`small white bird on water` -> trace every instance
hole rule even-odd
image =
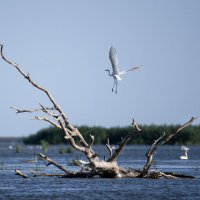
[[[115,87],[115,92],[117,95],[117,88],[118,82],[116,81],[121,80],[121,75],[126,74],[128,72],[130,72],[138,69],[143,66],[142,65],[131,68],[127,70],[121,71],[120,71],[119,67],[119,63],[117,53],[115,48],[111,46],[109,53],[109,57],[112,65],[113,72],[111,73],[109,69],[104,70],[107,71],[108,71],[109,76],[112,76],[114,79],[114,84],[112,88],[112,92],[113,92]]]
[[[181,146],[181,150],[185,151],[185,155],[181,156],[180,155],[180,159],[184,159],[184,160],[188,159],[188,157],[187,153],[189,150],[189,148],[185,146]]]

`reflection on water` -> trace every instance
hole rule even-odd
[[[200,147],[196,146],[191,146],[188,154],[189,160],[180,160],[179,158],[182,152],[180,146],[164,146],[159,148],[155,156],[155,162],[153,168],[162,170],[163,171],[173,171],[190,175],[194,175],[196,179],[187,180],[183,179],[171,180],[163,179],[157,180],[135,179],[68,179],[53,177],[32,177],[30,169],[40,172],[57,173],[61,173],[53,166],[46,167],[41,160],[36,160],[35,155],[43,150],[38,146],[25,146],[20,143],[21,152],[17,154],[15,149],[16,143],[0,142],[0,199],[103,199],[163,199],[191,199],[198,199],[200,196]],[[150,146],[132,146],[132,145],[125,148],[119,160],[120,165],[127,168],[129,167],[142,168],[145,162],[145,154]],[[51,146],[47,154],[49,156],[64,165],[73,170],[77,170],[79,168],[68,165],[72,159],[80,159],[85,160],[85,157],[79,152],[75,152],[71,154],[60,154],[59,151],[60,146]],[[105,156],[108,157],[109,155],[105,146],[95,146],[95,151],[98,152],[101,158]],[[30,176],[30,178],[26,179],[19,177],[15,175],[15,169],[19,169]],[[12,144],[12,148],[8,147]]]

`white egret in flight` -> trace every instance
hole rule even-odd
[[[108,71],[109,76],[112,76],[114,79],[114,84],[112,88],[112,92],[113,92],[115,87],[115,92],[117,95],[117,88],[118,82],[116,81],[121,80],[121,75],[126,74],[128,72],[129,72],[139,69],[142,65],[131,68],[127,70],[120,71],[119,67],[119,63],[116,50],[115,48],[111,46],[109,53],[109,57],[112,65],[113,72],[111,73],[109,69],[104,70],[107,71]]]

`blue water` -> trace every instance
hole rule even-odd
[[[13,144],[13,149],[8,149],[8,144],[0,143],[0,199],[50,199],[58,199],[62,200],[67,199],[146,199],[200,199],[200,147],[190,147],[189,156],[189,160],[180,160],[179,157],[182,153],[179,146],[164,146],[159,149],[158,150],[155,156],[155,163],[153,167],[155,169],[165,171],[171,171],[195,176],[195,179],[174,179],[176,180],[166,179],[153,180],[151,179],[101,179],[97,178],[89,179],[70,179],[54,177],[33,177],[29,169],[35,170],[39,173],[63,173],[52,166],[46,167],[40,159],[37,163],[27,163],[26,160],[34,159],[34,155],[42,151],[39,147],[33,146],[22,146],[22,153],[15,153],[15,147]],[[131,167],[142,168],[145,162],[145,154],[149,146],[127,146],[119,159],[119,164],[126,168]],[[72,159],[78,158],[85,160],[84,156],[77,152],[70,154],[59,154],[59,150],[60,146],[51,146],[47,154],[48,156],[52,158],[73,170],[78,169],[77,167],[71,166],[68,165]],[[99,153],[102,159],[104,155],[108,156],[108,152],[104,146],[96,146],[95,151]],[[19,169],[28,175],[30,177],[26,179],[15,175],[15,169]]]

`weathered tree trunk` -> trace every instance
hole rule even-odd
[[[45,94],[51,103],[53,107],[47,107],[39,104],[39,108],[31,109],[21,109],[14,107],[10,107],[16,111],[16,113],[34,113],[36,112],[45,114],[42,116],[35,116],[35,120],[41,120],[45,121],[58,128],[62,130],[64,138],[68,141],[73,148],[83,153],[89,161],[88,165],[79,171],[75,172],[70,170],[48,157],[40,153],[39,155],[43,160],[46,166],[53,165],[58,168],[64,172],[64,174],[54,175],[57,176],[72,178],[90,178],[96,176],[103,178],[124,178],[122,177],[131,178],[141,177],[144,178],[161,178],[159,177],[169,178],[186,177],[186,176],[170,173],[166,173],[154,171],[155,172],[150,172],[150,169],[153,163],[153,158],[156,150],[160,145],[164,144],[169,141],[172,137],[176,136],[180,131],[192,123],[196,118],[193,118],[189,121],[183,125],[174,133],[165,137],[165,134],[156,140],[152,145],[147,153],[147,161],[145,165],[142,170],[131,169],[124,169],[118,165],[117,160],[124,147],[127,143],[129,141],[140,134],[142,134],[142,131],[134,120],[132,124],[133,129],[133,133],[128,134],[125,138],[123,138],[117,149],[113,152],[108,140],[106,146],[109,152],[110,156],[107,160],[100,160],[98,156],[92,148],[95,140],[94,136],[90,135],[92,141],[88,144],[82,135],[77,128],[72,125],[69,121],[67,116],[62,109],[55,100],[48,90],[38,84],[32,80],[29,73],[24,73],[17,63],[12,62],[6,58],[3,54],[3,46],[4,45],[0,44],[0,50],[2,59],[17,70],[32,86],[41,91]],[[17,169],[16,172],[17,174],[23,177],[29,177]],[[44,176],[53,176],[48,174],[38,174],[32,171],[35,176],[43,175]],[[78,137],[78,141],[74,139]],[[192,177],[187,176],[188,179]]]

